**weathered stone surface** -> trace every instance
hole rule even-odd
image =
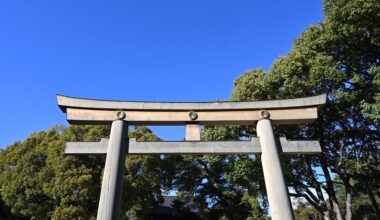
[[[261,149],[260,138],[252,138],[248,141],[187,141],[155,142],[138,142],[134,139],[129,139],[129,144],[126,153],[129,154],[200,154],[202,155],[211,154],[218,154],[222,155],[233,154],[260,154],[262,150]],[[280,153],[285,154],[317,154],[321,152],[319,141],[314,141],[310,140],[306,141],[289,141],[283,137],[280,140],[281,146]],[[65,154],[106,154],[108,146],[109,139],[101,139],[101,142],[67,142],[65,150]]]
[[[184,138],[188,141],[200,141],[200,126],[197,124],[187,124],[186,127],[186,138]]]
[[[124,119],[130,125],[183,125],[194,122],[204,125],[253,125],[261,118],[260,113],[264,108],[271,115],[271,119],[274,124],[303,124],[312,123],[318,116],[318,108],[327,101],[325,95],[294,99],[263,101],[241,102],[138,102],[118,101],[83,99],[57,95],[58,106],[67,114],[67,120],[72,124],[111,124],[117,114],[124,113],[125,115]],[[196,117],[189,117],[189,115],[196,115]]]
[[[274,220],[294,220],[290,199],[281,166],[277,145],[270,120],[268,119],[263,119],[258,122],[257,127],[257,133],[260,138],[260,140],[262,151],[261,158],[264,176],[272,218]]]
[[[202,111],[197,111],[198,116],[196,120],[189,119],[189,111],[168,111],[164,110],[160,111],[134,111],[124,110],[125,116],[124,120],[128,122],[129,125],[184,125],[195,122],[204,125],[254,125],[257,121],[261,119],[261,110],[238,110]],[[283,109],[272,109],[267,111],[271,114],[271,119],[274,124],[308,124],[313,122],[318,116],[318,107],[307,107],[305,108]],[[72,124],[111,124],[113,120],[115,120],[118,110],[105,110],[89,109],[67,108],[66,111],[68,121]]]
[[[284,138],[277,139],[273,133],[272,124],[305,124],[313,122],[318,116],[318,110],[326,101],[326,95],[317,96],[294,99],[247,102],[188,102],[184,103],[178,102],[136,102],[83,99],[57,95],[57,102],[62,111],[66,113],[68,122],[75,124],[112,124],[110,139],[103,139],[99,142],[67,142],[65,154],[107,154],[97,219],[108,220],[119,218],[124,160],[126,154],[250,154],[261,153],[262,163],[271,212],[273,220],[294,220],[286,185],[280,163],[279,154],[310,154],[322,152],[318,141],[289,141]],[[128,125],[187,125],[186,139],[192,141],[178,142],[138,142],[128,139],[127,135]],[[199,141],[199,125],[253,125],[257,123],[258,138],[252,138],[248,141]]]
[[[103,173],[102,185],[97,216],[97,220],[116,220],[120,219],[120,211],[123,179],[124,169],[125,153],[128,149],[128,141],[127,137],[128,133],[128,125],[122,120],[117,120],[112,123],[111,133],[110,138],[108,142],[106,162],[105,167]]]
[[[88,109],[119,110],[152,110],[165,111],[182,110],[186,111],[213,110],[241,110],[264,109],[277,109],[317,106],[319,107],[326,103],[326,95],[321,95],[309,97],[292,99],[262,101],[240,102],[163,102],[145,102],[123,101],[100,100],[94,99],[87,99],[70,97],[61,95],[57,95],[57,101],[62,111],[66,112],[66,109],[71,107],[76,108]]]

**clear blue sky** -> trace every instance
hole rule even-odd
[[[34,0],[2,0],[0,7],[0,148],[24,139],[34,131],[45,130],[56,124],[67,124],[65,116],[56,106],[55,93],[72,96],[90,98],[153,101],[210,101],[228,98],[232,90],[234,79],[247,70],[258,67],[268,69],[275,59],[289,51],[294,39],[311,24],[315,24],[323,19],[322,1],[314,0],[310,1],[292,0],[285,1],[223,0],[132,0],[109,1],[65,0],[44,1]],[[184,136],[183,129],[163,128],[155,128],[155,133],[166,139],[180,139]]]

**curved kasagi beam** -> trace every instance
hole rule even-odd
[[[248,125],[255,124],[257,120],[261,119],[261,113],[264,109],[269,112],[270,118],[274,124],[304,124],[313,122],[318,116],[318,110],[326,101],[326,95],[322,95],[302,98],[277,100],[242,102],[147,102],[119,101],[88,99],[70,97],[57,95],[58,106],[67,114],[67,119],[70,123],[77,124],[109,124],[117,118],[116,114],[121,111],[125,113],[124,119],[131,125],[181,125],[191,123],[207,125]]]
[[[276,100],[260,101],[238,102],[225,101],[209,102],[154,102],[132,101],[122,101],[106,100],[90,99],[78,98],[60,95],[57,95],[57,103],[64,113],[67,108],[72,108],[114,110],[153,110],[166,111],[185,110],[189,111],[200,110],[208,111],[219,110],[241,110],[264,109],[277,109],[318,106],[319,107],[325,104],[326,100],[326,94],[321,95],[301,98]]]

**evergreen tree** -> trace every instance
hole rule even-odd
[[[294,157],[287,162],[292,168],[292,172],[288,173],[288,180],[294,191],[293,196],[303,197],[327,219],[353,219],[352,208],[353,193],[356,188],[362,187],[362,192],[372,197],[372,210],[380,218],[379,209],[375,197],[378,196],[380,167],[379,162],[380,151],[379,146],[379,123],[380,31],[380,2],[375,0],[358,0],[354,1],[342,0],[327,0],[324,7],[325,19],[317,25],[312,25],[296,40],[292,49],[288,54],[275,61],[268,73],[261,69],[246,72],[235,81],[234,88],[231,99],[237,101],[258,100],[302,97],[326,93],[328,96],[327,105],[322,108],[319,120],[315,124],[308,126],[298,126],[276,127],[277,133],[283,134],[290,138],[306,138],[319,139],[324,152],[318,157]],[[345,200],[340,202],[337,198],[335,187],[336,183],[342,185],[345,190]],[[338,176],[341,181],[335,183],[334,176]]]
[[[67,141],[100,141],[100,139],[109,135],[110,130],[109,126],[71,126],[67,128],[62,126],[56,126],[45,132],[37,132],[31,135],[23,142],[17,142],[0,152],[0,175],[1,197],[15,215],[37,219],[95,219],[100,192],[102,173],[105,161],[105,155],[99,156],[72,156],[64,155],[64,146]],[[141,219],[162,200],[162,190],[170,190],[170,175],[174,174],[169,157],[149,156],[127,156],[124,180],[124,198],[128,198],[123,204],[123,218],[126,212]],[[138,127],[129,132],[129,137],[142,141],[156,141],[160,140],[146,127]]]

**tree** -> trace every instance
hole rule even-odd
[[[267,200],[262,196],[264,188],[263,179],[260,169],[255,169],[261,165],[259,160],[246,155],[242,156],[230,155],[232,156],[184,156],[177,167],[178,172],[173,184],[179,192],[177,202],[182,210],[187,207],[196,208],[203,219],[266,219],[267,215]],[[201,140],[234,140],[239,139],[239,136],[237,127],[230,127],[216,126],[203,128]]]
[[[301,204],[301,205],[297,207],[294,211],[295,218],[301,220],[320,220],[320,214],[315,208],[308,206],[304,205],[306,204]]]
[[[373,210],[372,202],[368,195],[363,193],[364,192],[361,187],[357,187],[358,183],[356,179],[352,179],[351,183],[354,187],[353,193],[352,206],[353,219],[373,220],[378,219],[375,212]],[[346,196],[345,188],[341,185],[337,184],[335,188],[338,200],[342,205],[343,207],[343,212],[345,209],[345,194]],[[339,177],[335,177],[334,181],[339,182]],[[380,197],[376,202],[377,204],[380,200]]]
[[[256,69],[245,73],[235,81],[231,99],[235,101],[262,100],[268,99],[301,97],[325,93],[329,96],[326,106],[322,108],[320,118],[315,124],[307,126],[276,127],[277,133],[284,134],[291,138],[309,138],[320,139],[323,149],[323,154],[318,157],[294,157],[288,161],[293,168],[287,179],[295,192],[291,195],[306,198],[309,203],[327,219],[352,219],[352,199],[355,188],[365,186],[362,192],[374,198],[378,196],[380,167],[379,162],[379,102],[380,26],[380,2],[373,0],[352,1],[340,0],[326,0],[324,5],[325,19],[319,24],[310,26],[295,42],[291,52],[275,61],[268,73],[261,69]],[[338,201],[335,189],[336,184],[342,185],[345,190],[345,198],[344,203]],[[376,199],[372,199],[373,212],[380,218],[379,210]],[[334,182],[333,176],[338,176],[341,182]],[[352,180],[356,180],[358,184],[352,184]]]
[[[275,61],[268,73],[260,68],[245,72],[234,83],[234,89],[231,95],[231,101],[247,101],[302,97],[326,93],[328,96],[327,105],[321,109],[320,119],[314,125],[304,126],[287,126],[275,127],[276,133],[295,139],[320,139],[324,153],[318,157],[297,157],[283,158],[284,165],[292,169],[285,173],[292,190],[292,196],[305,198],[313,208],[304,208],[308,210],[315,210],[325,219],[353,219],[352,204],[355,189],[359,190],[371,197],[372,211],[380,218],[378,205],[379,173],[379,96],[380,28],[380,3],[374,0],[352,1],[341,0],[333,1],[327,0],[324,7],[325,19],[317,25],[312,25],[296,40],[292,49],[288,54]],[[184,158],[188,162],[177,181],[178,188],[195,201],[201,198],[211,198],[211,204],[221,205],[218,217],[228,216],[228,198],[224,197],[222,192],[228,192],[237,195],[241,188],[240,195],[231,204],[253,201],[248,204],[260,204],[260,201],[266,201],[263,181],[254,181],[262,178],[259,156],[239,157],[232,156],[222,157],[208,157]],[[203,139],[212,140],[227,140],[243,138],[256,135],[254,127],[206,127],[203,132]],[[338,199],[336,189],[338,185],[345,189],[344,200]],[[247,194],[252,191],[254,196],[244,199],[241,192]],[[249,213],[255,210],[254,206],[248,206]],[[256,170],[255,175],[249,174],[250,170]],[[207,210],[204,199],[200,202]],[[334,176],[338,176],[340,181],[334,181]],[[196,181],[189,185],[190,180]],[[214,205],[208,209],[214,210]],[[251,183],[257,187],[250,187]]]
[[[296,39],[290,53],[276,60],[268,72],[260,68],[248,71],[235,80],[231,101],[247,101],[302,97],[326,93],[328,98],[327,103],[321,110],[320,118],[313,125],[299,126],[275,126],[276,133],[295,139],[319,139],[324,152],[317,157],[295,156],[283,158],[286,178],[291,188],[291,196],[304,198],[309,204],[300,208],[309,214],[314,209],[325,219],[350,220],[363,215],[359,212],[373,212],[367,215],[380,218],[379,204],[380,174],[379,124],[380,56],[380,2],[376,0],[325,0],[324,5],[325,19],[316,25],[312,25]],[[75,218],[94,219],[99,195],[104,156],[63,156],[63,146],[66,141],[98,140],[109,134],[109,128],[101,126],[72,126],[68,128],[56,127],[46,132],[35,133],[24,141],[13,144],[0,153],[1,197],[12,208],[12,212],[37,219],[70,219]],[[259,156],[244,156],[177,156],[167,157],[135,156],[127,157],[124,190],[128,199],[123,205],[123,210],[131,215],[142,217],[161,200],[161,191],[172,186],[179,190],[178,209],[197,208],[202,218],[224,219],[267,218],[267,203]],[[234,127],[205,127],[201,135],[203,140],[236,140],[256,135],[255,128],[250,126]],[[149,130],[139,127],[129,134],[143,140],[159,140]],[[359,202],[364,197],[366,202]]]
[[[97,141],[109,135],[110,130],[108,126],[71,126],[67,128],[62,126],[56,126],[45,132],[37,132],[28,137],[25,141],[16,143],[8,147],[0,153],[1,164],[0,169],[0,175],[1,197],[11,209],[12,213],[34,219],[95,219],[100,191],[101,178],[105,160],[105,156],[70,156],[64,155],[64,144],[68,141]],[[141,219],[145,215],[162,200],[162,190],[168,190],[171,184],[170,177],[173,173],[171,162],[167,157],[151,156],[127,156],[126,163],[124,190],[127,199],[123,204],[123,213],[127,212]],[[150,130],[144,127],[138,127],[129,132],[129,136],[140,141],[154,141],[159,140]]]

